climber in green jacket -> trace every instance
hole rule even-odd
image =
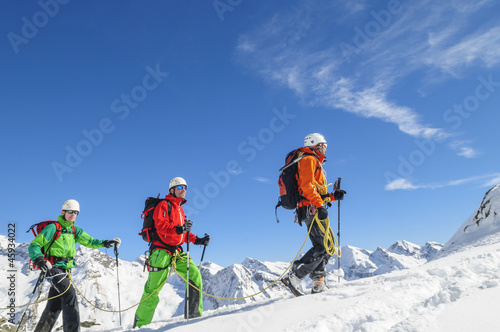
[[[79,227],[74,225],[76,218],[80,211],[79,203],[75,200],[71,199],[63,203],[62,213],[55,222],[44,227],[31,243],[28,250],[31,259],[34,263],[47,277],[51,278],[51,287],[48,294],[49,300],[35,329],[36,332],[50,332],[55,324],[61,311],[63,312],[63,332],[80,331],[80,320],[75,289],[70,283],[68,274],[75,265],[74,258],[76,253],[75,242],[90,248],[109,248],[113,246],[120,247],[121,241],[118,237],[111,240],[99,240],[91,237]]]

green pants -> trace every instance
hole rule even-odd
[[[169,268],[154,272],[149,272],[148,279],[144,287],[144,292],[141,298],[141,302],[136,311],[135,324],[138,327],[151,323],[155,310],[159,302],[159,293],[162,289],[163,285],[169,274]],[[190,281],[189,294],[189,318],[193,318],[201,316],[203,311],[202,297],[202,293],[196,290],[192,285],[193,283],[198,289],[202,290],[202,280],[201,273],[190,258],[189,265],[189,277]],[[149,265],[153,267],[165,267],[170,265],[172,257],[166,250],[155,249],[151,254],[149,260]],[[183,252],[180,257],[175,262],[177,272],[186,279],[187,273],[187,255]],[[186,315],[186,303],[185,305],[185,317]]]

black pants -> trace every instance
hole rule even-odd
[[[67,287],[71,284],[66,272],[56,267],[52,268],[50,271],[50,276],[47,278],[52,278],[51,287],[48,296],[51,298],[65,292],[62,296],[49,300],[34,331],[37,332],[50,332],[55,324],[60,313],[62,310],[63,316],[63,332],[75,332],[80,331],[80,321],[77,298],[75,289],[73,286]]]
[[[307,226],[307,231],[312,226],[309,236],[313,246],[300,260],[295,261],[292,267],[292,271],[296,274],[299,279],[302,279],[309,275],[314,279],[316,277],[321,277],[326,276],[325,267],[329,260],[332,256],[327,254],[323,243],[325,234],[321,231],[316,222],[312,225],[314,215],[307,215],[302,211],[299,212],[303,212],[304,219],[300,221]],[[326,224],[322,220],[323,227],[326,228]]]

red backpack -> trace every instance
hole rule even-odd
[[[26,232],[32,231],[33,235],[36,237],[44,228],[50,224],[54,224],[56,227],[56,231],[46,250],[42,247],[41,250],[44,255],[44,259],[49,261],[52,264],[54,264],[54,256],[50,256],[50,248],[54,242],[58,239],[63,232],[61,224],[59,222],[51,220],[48,220],[32,225]],[[30,264],[34,270],[38,268],[30,258]],[[75,227],[76,226],[72,225],[72,232],[74,237],[76,238],[76,232]]]

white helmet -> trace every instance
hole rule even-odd
[[[80,211],[80,207],[79,203],[75,200],[74,199],[70,199],[63,203],[62,210],[65,211]]]
[[[169,188],[170,189],[176,186],[183,185],[187,187],[187,183],[186,182],[183,178],[179,177],[175,177],[170,181]]]
[[[323,135],[322,135],[318,133],[313,133],[308,135],[307,135],[304,140],[304,146],[307,147],[312,147],[317,145],[318,144],[323,143],[327,144],[326,140]]]

